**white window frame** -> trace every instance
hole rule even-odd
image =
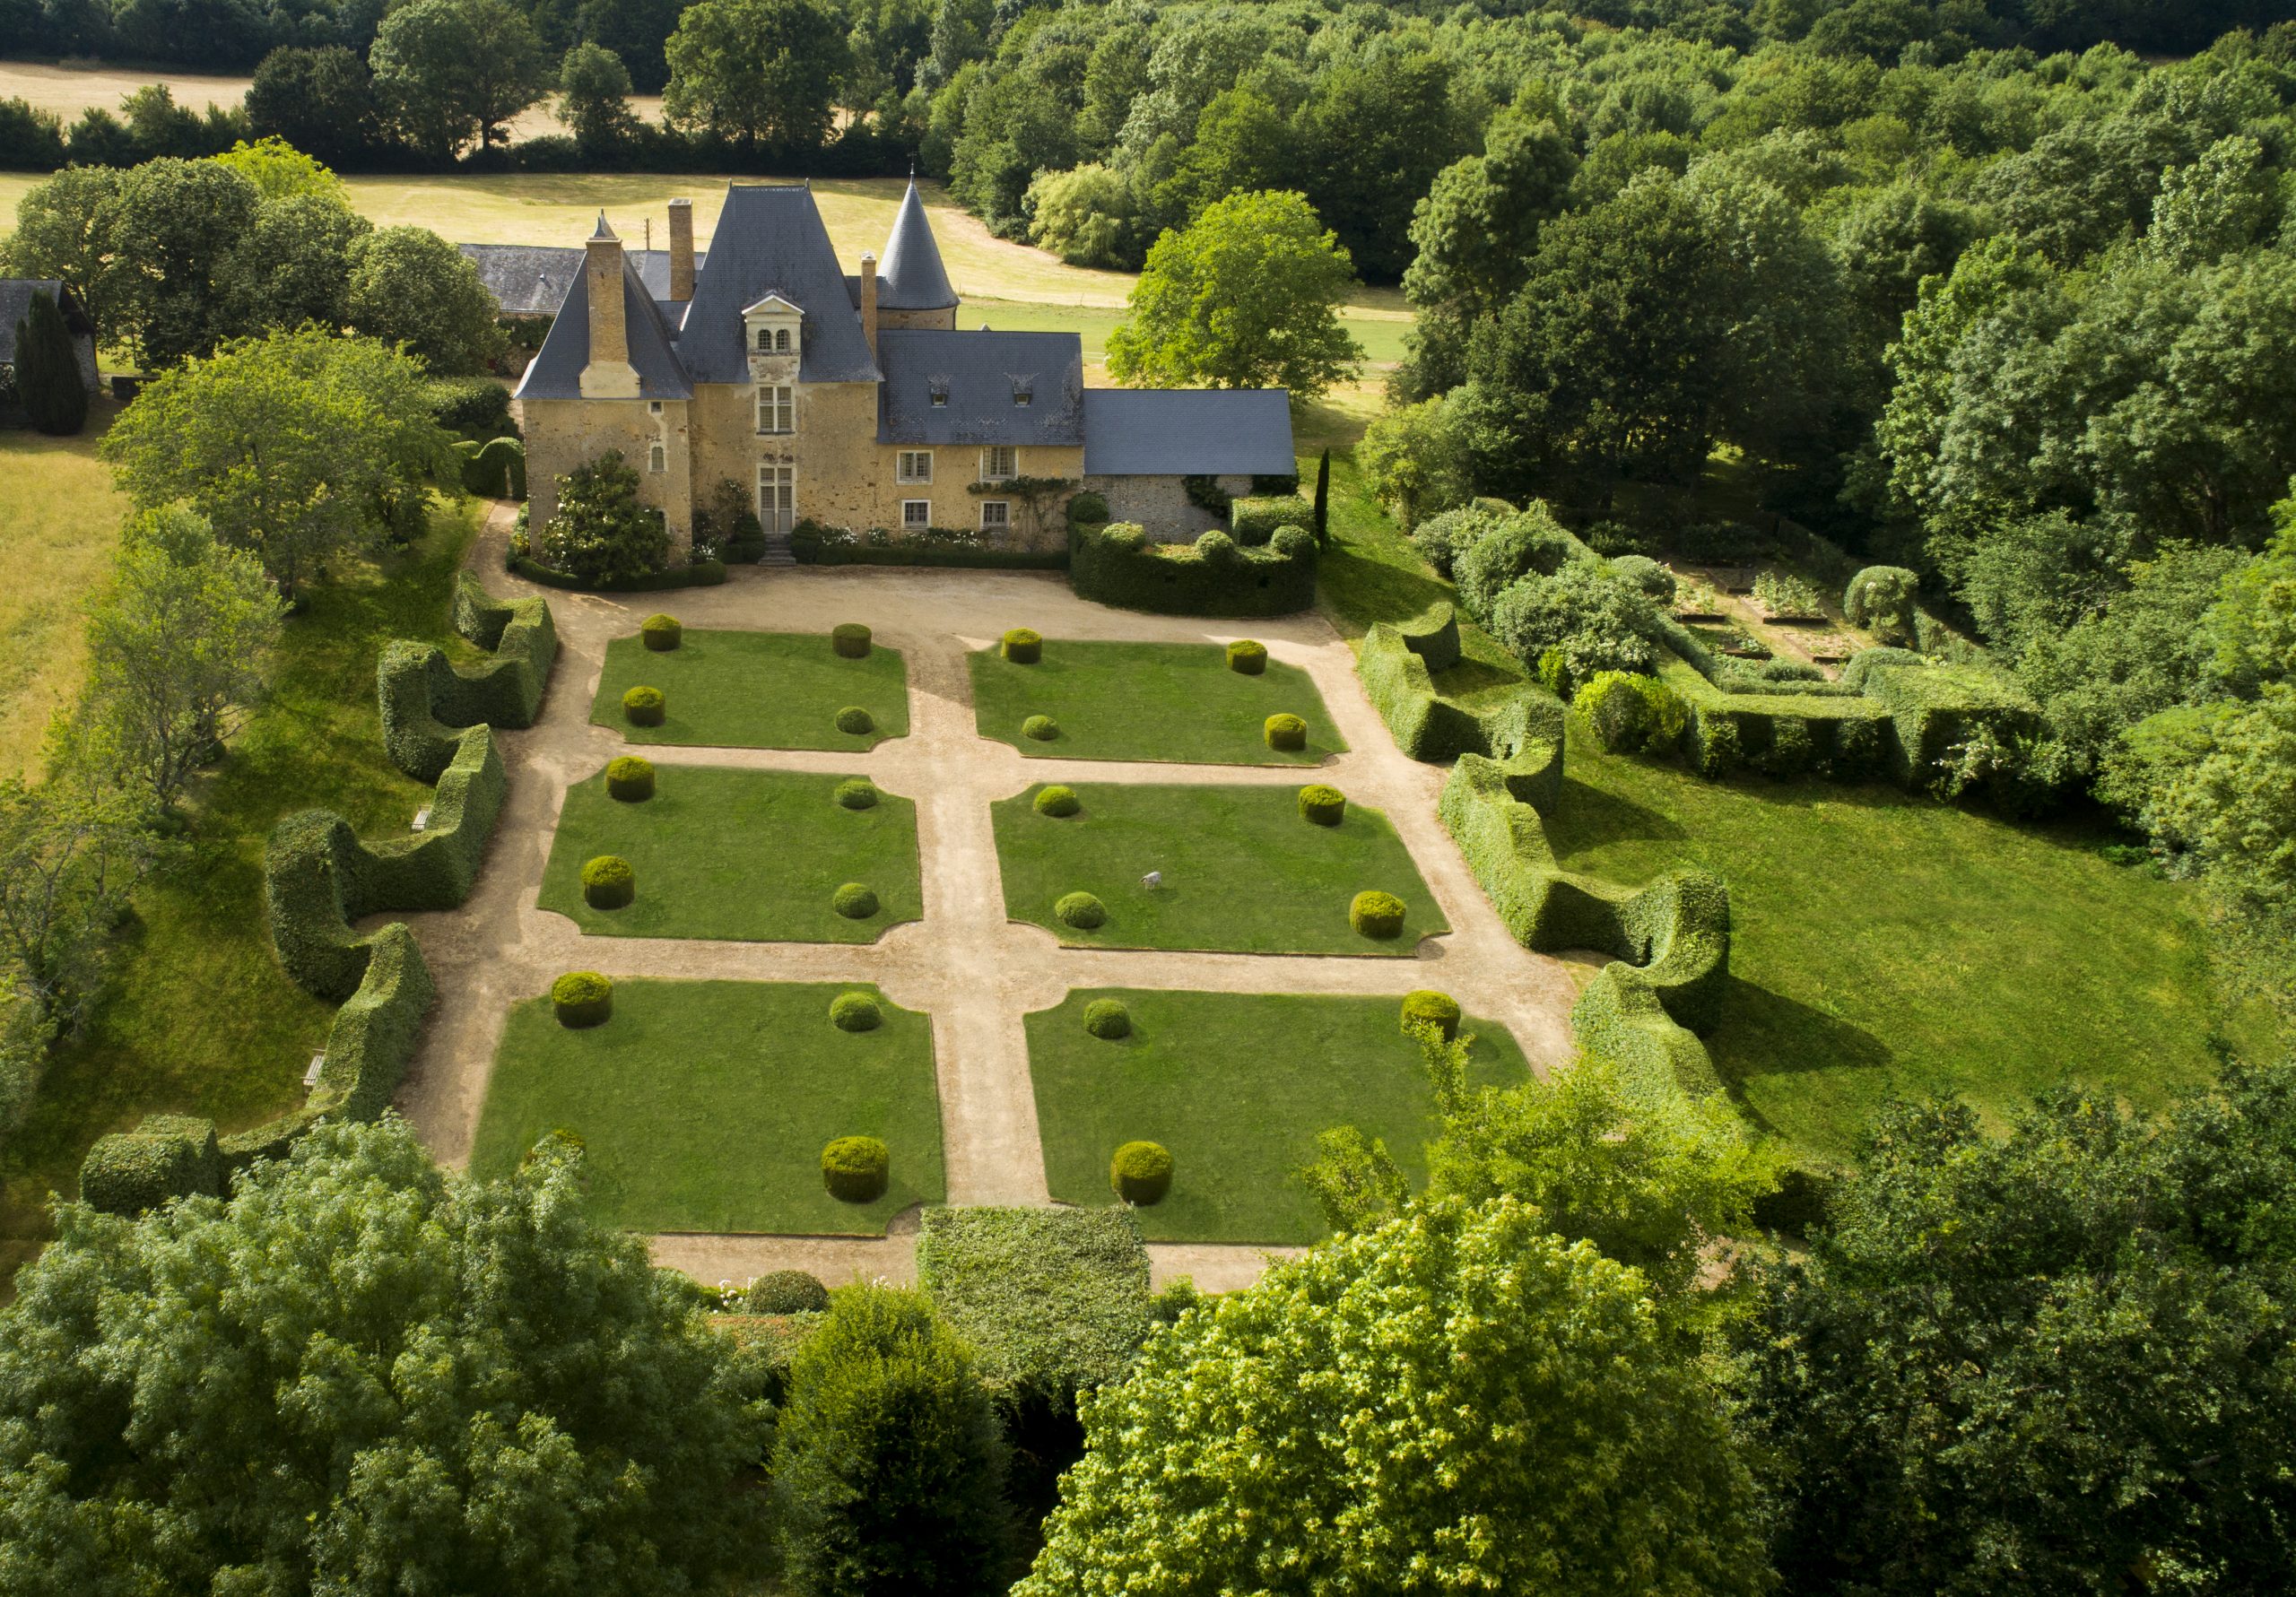
[[[1018,448],[1013,446],[989,446],[981,450],[979,466],[979,481],[985,483],[1006,482],[1018,476]],[[999,473],[996,468],[1001,463],[1009,468]]]
[[[900,516],[901,530],[905,533],[928,531],[931,525],[931,500],[909,499],[900,501]]]
[[[980,530],[984,532],[1003,532],[1011,530],[1011,501],[1000,499],[983,499],[980,503]],[[992,520],[992,510],[997,514]]]
[[[761,526],[768,532],[792,530],[797,518],[795,493],[795,463],[784,460],[769,460],[758,464],[755,488],[755,500]],[[777,491],[787,489],[786,504],[769,507],[767,497],[770,473],[772,478],[771,485]],[[773,512],[778,509],[787,510],[787,525],[779,525]]]
[[[755,405],[756,430],[759,436],[788,436],[795,435],[796,416],[794,385],[763,384],[757,388]]]
[[[933,481],[934,457],[932,450],[900,450],[897,456],[897,482],[903,484],[929,485]],[[921,472],[918,468],[918,463],[921,463]]]

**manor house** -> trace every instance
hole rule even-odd
[[[1113,519],[1137,521],[1162,538],[1189,537],[1215,522],[1189,495],[1184,478],[1211,478],[1231,494],[1295,470],[1287,395],[1282,390],[1088,389],[1077,334],[957,329],[958,303],[915,183],[909,184],[881,261],[864,253],[857,275],[842,271],[808,186],[732,185],[708,252],[697,260],[691,201],[669,202],[667,277],[657,298],[601,215],[549,333],[515,395],[527,449],[533,522],[538,526],[554,511],[556,477],[613,449],[639,472],[644,502],[663,511],[675,545],[691,543],[694,511],[730,480],[755,507],[770,538],[780,542],[798,520],[907,538],[944,528],[1010,548],[1057,547],[1067,494],[1087,487],[1106,496]]]

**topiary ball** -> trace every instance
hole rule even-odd
[[[849,810],[863,811],[873,807],[879,802],[880,793],[868,779],[857,777],[840,782],[833,792],[838,804]]]
[[[874,731],[874,716],[863,707],[848,706],[839,709],[835,716],[835,725],[839,732],[854,735],[864,735]]]
[[[1350,923],[1359,933],[1370,938],[1385,940],[1400,936],[1407,907],[1400,898],[1385,891],[1370,890],[1357,893],[1351,904]]]
[[[1075,891],[1063,896],[1056,903],[1054,911],[1057,918],[1065,925],[1081,930],[1096,929],[1106,923],[1107,913],[1104,904],[1090,892]]]
[[[1074,815],[1081,810],[1081,799],[1072,787],[1057,784],[1047,785],[1038,793],[1032,802],[1033,807],[1038,813],[1053,818],[1063,818]]]
[[[641,685],[627,690],[622,700],[626,720],[634,726],[658,726],[665,720],[665,697],[662,690],[653,687]]]
[[[1015,628],[1004,633],[1001,641],[1001,652],[1005,659],[1015,664],[1028,664],[1038,663],[1041,655],[1042,638],[1036,630],[1025,628]]]
[[[1257,676],[1265,673],[1268,655],[1265,647],[1256,640],[1238,639],[1226,646],[1226,661],[1230,669],[1239,673]]]
[[[879,911],[879,900],[874,891],[864,883],[847,882],[836,889],[832,897],[832,907],[838,915],[848,919],[862,920],[869,918]]]
[[[849,991],[838,995],[830,1005],[830,1015],[833,1024],[839,1029],[855,1033],[874,1030],[883,1023],[882,1009],[875,998],[865,992]]]
[[[743,1298],[744,1312],[752,1315],[782,1315],[825,1312],[829,1302],[828,1289],[819,1279],[804,1271],[780,1270],[758,1277],[751,1283]]]
[[[563,974],[553,982],[550,994],[555,1016],[561,1025],[573,1029],[600,1025],[611,1017],[613,1003],[612,981],[596,972],[580,971]]]
[[[640,635],[646,647],[655,652],[665,652],[678,649],[682,641],[682,625],[676,619],[665,613],[657,613],[647,618],[640,623]]]
[[[634,898],[634,870],[627,860],[619,856],[601,855],[588,860],[581,869],[580,879],[586,903],[596,909],[613,909],[627,906]]]
[[[1022,729],[1023,735],[1034,741],[1048,742],[1056,740],[1059,735],[1059,726],[1053,718],[1041,715],[1033,715],[1024,720]]]
[[[1401,1006],[1400,1023],[1405,1035],[1411,1035],[1417,1027],[1432,1024],[1446,1040],[1456,1038],[1463,1013],[1457,1001],[1448,994],[1434,990],[1414,990],[1405,995]]]
[[[822,1170],[826,1188],[833,1196],[849,1202],[871,1202],[885,1193],[889,1176],[889,1150],[883,1141],[866,1136],[849,1136],[834,1139],[822,1150]]]
[[[622,756],[609,761],[604,773],[606,791],[612,798],[624,802],[635,803],[650,799],[656,793],[656,770],[652,761],[642,757]]]
[[[1110,1167],[1110,1184],[1113,1191],[1126,1202],[1143,1206],[1152,1205],[1168,1194],[1173,1173],[1173,1158],[1162,1145],[1152,1141],[1135,1141],[1122,1145],[1115,1150]]]
[[[833,626],[831,636],[834,652],[843,657],[856,659],[867,657],[872,648],[872,631],[867,625],[848,622]]]
[[[1264,724],[1264,734],[1266,743],[1271,749],[1282,751],[1294,751],[1305,750],[1307,737],[1307,725],[1301,717],[1289,713],[1279,713],[1267,717]]]
[[[1109,997],[1088,1002],[1083,1013],[1084,1028],[1091,1036],[1106,1040],[1114,1040],[1128,1036],[1132,1029],[1128,1008],[1120,1001]]]
[[[1318,783],[1302,787],[1298,793],[1298,806],[1300,816],[1310,823],[1326,827],[1336,827],[1342,823],[1347,803],[1344,794],[1336,788]]]

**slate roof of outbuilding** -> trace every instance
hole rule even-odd
[[[912,178],[903,198],[879,266],[879,307],[900,310],[947,309],[960,303],[948,278],[918,190]]]
[[[691,399],[692,381],[673,349],[670,331],[652,296],[625,257],[623,281],[626,339],[631,364],[640,376],[640,398],[648,400]],[[521,399],[572,399],[581,397],[578,378],[590,359],[587,277],[578,271],[547,337],[515,393]]]
[[[1086,445],[1083,471],[1088,475],[1285,475],[1296,470],[1288,395],[1282,389],[1189,390],[1092,389],[1083,393],[1083,417]]]
[[[901,444],[964,444],[1073,447],[1084,443],[1085,404],[1080,337],[1071,333],[885,329],[879,334],[879,358],[884,378],[879,395],[879,442]],[[931,403],[936,389],[947,396],[944,405]],[[1015,403],[1016,389],[1028,393],[1029,404]]]
[[[457,245],[458,250],[474,263],[483,283],[495,299],[500,315],[555,315],[571,284],[580,274],[585,253],[581,247],[478,244]],[[654,299],[668,304],[669,251],[638,249],[624,252]],[[707,262],[706,250],[696,256],[697,270]]]
[[[63,310],[67,326],[76,336],[90,331],[76,298],[68,294],[59,280],[0,279],[0,363],[13,364],[16,353],[16,325],[28,316],[33,294],[44,291],[55,299]]]

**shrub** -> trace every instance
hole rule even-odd
[[[1314,605],[1317,550],[1314,538],[1300,527],[1279,527],[1265,549],[1239,550],[1226,534],[1207,531],[1193,546],[1152,543],[1136,524],[1115,524],[1103,528],[1078,528],[1072,533],[1069,569],[1072,589],[1083,599],[1164,614],[1238,617],[1278,616],[1309,609]]]
[[[830,1005],[830,1017],[838,1029],[856,1033],[874,1030],[883,1021],[882,1009],[876,999],[869,994],[857,991],[848,991],[838,995]]]
[[[613,1004],[613,985],[609,979],[597,972],[580,971],[563,974],[553,982],[550,994],[555,1017],[562,1027],[580,1029],[596,1026],[611,1018]]]
[[[1255,640],[1239,639],[1231,642],[1226,647],[1226,662],[1231,670],[1241,674],[1258,676],[1265,673],[1268,656],[1265,646]]]
[[[1297,751],[1306,749],[1308,725],[1300,716],[1288,713],[1279,713],[1267,717],[1264,723],[1264,737],[1268,747],[1278,751]]]
[[[500,384],[484,377],[437,378],[425,385],[425,400],[433,417],[448,431],[488,438],[509,431],[512,424],[509,412],[510,392]]]
[[[1457,557],[1499,527],[1513,512],[1496,513],[1477,505],[1445,511],[1421,523],[1410,532],[1411,542],[1440,576],[1452,577]]]
[[[840,806],[852,811],[865,811],[873,807],[879,802],[880,793],[867,778],[855,777],[840,782],[834,791],[835,801]]]
[[[821,1280],[808,1272],[796,1270],[781,1270],[769,1272],[752,1280],[742,1299],[744,1311],[752,1315],[783,1315],[825,1312],[829,1304],[829,1291]]]
[[[845,1202],[862,1203],[873,1202],[885,1193],[889,1177],[889,1150],[882,1140],[863,1136],[848,1136],[834,1139],[822,1150],[822,1169],[825,1185],[831,1194]]]
[[[1096,929],[1106,924],[1107,913],[1104,904],[1092,894],[1083,891],[1074,891],[1061,897],[1055,905],[1055,916],[1064,924],[1075,929],[1085,930]]]
[[[1111,998],[1101,998],[1088,1002],[1083,1013],[1084,1029],[1092,1037],[1105,1040],[1119,1039],[1129,1035],[1132,1029],[1128,1009],[1121,1001]]]
[[[842,657],[857,659],[867,657],[872,651],[872,630],[865,624],[848,622],[833,626],[831,635],[833,651]]]
[[[1488,623],[1501,594],[1526,576],[1552,577],[1573,564],[1597,565],[1591,551],[1555,520],[1544,502],[1535,501],[1526,511],[1505,520],[1458,555],[1455,566],[1460,606],[1473,618]]]
[[[1687,725],[1688,713],[1679,698],[1662,681],[1635,673],[1607,671],[1597,673],[1581,687],[1572,701],[1572,709],[1588,724],[1605,748],[1616,753],[1674,748]]]
[[[1117,1148],[1110,1164],[1110,1187],[1124,1202],[1143,1206],[1153,1205],[1168,1193],[1172,1179],[1173,1165],[1171,1154],[1161,1145],[1152,1141],[1134,1141]]]
[[[627,906],[634,898],[634,871],[628,861],[619,856],[601,855],[586,862],[581,870],[580,879],[586,902],[594,908],[613,909]]]
[[[1057,819],[1075,815],[1081,809],[1081,800],[1074,789],[1063,785],[1050,785],[1039,791],[1031,803],[1039,814]]]
[[[1582,540],[1597,553],[1606,557],[1642,556],[1648,554],[1647,541],[1633,529],[1615,520],[1602,520],[1588,525],[1581,534]]]
[[[857,706],[848,706],[840,708],[836,714],[834,723],[839,732],[851,735],[866,735],[874,730],[874,719],[866,708]]]
[[[677,649],[682,642],[682,625],[676,619],[665,613],[657,613],[646,618],[640,624],[640,636],[646,648],[657,652],[666,652]]]
[[[1848,584],[1843,599],[1844,613],[1851,625],[1869,629],[1886,645],[1913,642],[1916,632],[1916,598],[1919,580],[1915,572],[1899,566],[1873,566],[1859,570]]]
[[[1755,528],[1738,522],[1714,522],[1685,525],[1675,535],[1674,542],[1683,557],[1700,564],[1744,565],[1758,560],[1770,551],[1770,541]]]
[[[1022,731],[1024,736],[1033,741],[1048,742],[1057,740],[1059,735],[1059,726],[1053,718],[1043,715],[1032,715],[1023,721]]]
[[[626,720],[631,725],[641,726],[661,726],[665,722],[666,711],[665,695],[660,689],[639,684],[627,690],[622,700]]]
[[[1028,664],[1038,663],[1041,657],[1042,638],[1031,629],[1017,628],[1005,631],[1001,639],[1000,651],[1005,659],[1015,664]]]
[[[1071,496],[1065,508],[1065,520],[1070,528],[1102,525],[1109,521],[1109,510],[1105,496],[1096,491],[1084,490]]]
[[[184,1195],[220,1195],[224,1189],[224,1168],[213,1122],[187,1116],[149,1115],[133,1133],[107,1134],[90,1150],[81,1171],[81,1196],[91,1206],[104,1212],[132,1217]]]
[[[1406,912],[1405,904],[1395,895],[1378,890],[1367,890],[1357,894],[1352,901],[1349,914],[1351,924],[1359,933],[1377,940],[1392,940],[1401,934]]]
[[[1421,989],[1407,994],[1401,1003],[1400,1026],[1405,1035],[1412,1035],[1417,1027],[1433,1025],[1447,1040],[1457,1037],[1462,1016],[1461,1007],[1453,997],[1439,991]]]
[[[1659,605],[1671,606],[1676,597],[1677,586],[1674,575],[1657,561],[1639,554],[1625,554],[1611,560],[1609,568],[1613,575]]]
[[[461,482],[465,491],[481,498],[522,500],[526,497],[525,447],[518,438],[505,436],[495,438],[482,444],[474,440],[460,442],[456,447],[461,460]]]
[[[1526,662],[1540,661],[1551,650],[1556,654],[1560,684],[1566,689],[1604,670],[1647,672],[1657,662],[1651,638],[1658,626],[1658,614],[1648,598],[1597,565],[1574,565],[1552,577],[1526,576],[1510,586],[1495,603],[1486,622],[1493,635]]]
[[[1337,827],[1344,819],[1346,803],[1344,795],[1341,791],[1329,785],[1318,784],[1300,787],[1297,796],[1299,812],[1303,819],[1314,824],[1327,827]]]
[[[605,768],[605,786],[610,797],[625,802],[640,802],[650,799],[656,792],[656,769],[651,760],[637,756],[622,756],[611,760]]]
[[[1287,526],[1304,529],[1313,525],[1313,509],[1309,503],[1295,493],[1235,499],[1230,509],[1230,529],[1238,544],[1248,547],[1264,546],[1279,528]]]
[[[617,452],[611,452],[558,479],[558,510],[534,537],[534,554],[545,568],[590,586],[643,577],[663,570],[668,560],[668,537],[663,516],[639,501],[639,476]]]
[[[1125,1375],[1149,1329],[1150,1263],[1134,1217],[1119,1204],[1092,1208],[987,1207],[927,1209],[915,1254],[919,1284],[978,1353],[980,1376],[1013,1410],[1039,1403],[1057,1414],[1074,1414],[1077,1393],[1107,1385]]]
[[[836,889],[832,897],[832,907],[837,914],[848,919],[861,920],[869,918],[877,914],[880,907],[877,896],[866,884],[848,881]]]

